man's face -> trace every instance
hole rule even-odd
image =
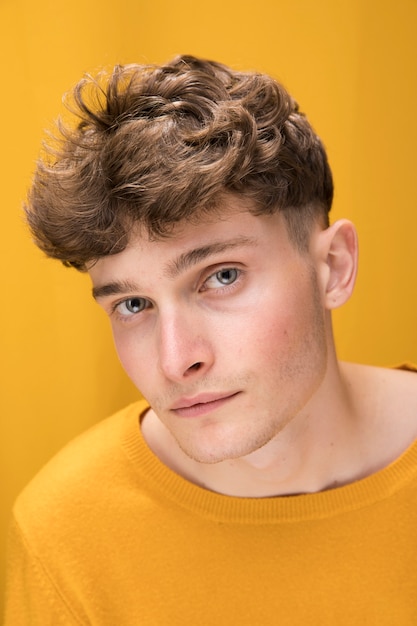
[[[223,218],[194,224],[180,224],[172,237],[150,242],[145,233],[133,235],[128,247],[121,253],[100,259],[90,270],[95,296],[110,317],[116,346],[123,367],[186,454],[197,461],[211,463],[244,456],[262,447],[273,438],[303,409],[320,386],[324,376],[327,360],[325,318],[314,270],[314,259],[309,255],[301,255],[290,242],[282,216],[255,216],[230,204]]]

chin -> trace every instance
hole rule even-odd
[[[212,465],[220,463],[225,461],[238,459],[244,456],[239,452],[234,451],[236,450],[229,450],[221,451],[217,450],[198,449],[194,448],[192,449],[188,449],[183,446],[180,446],[183,452],[192,460],[201,464]]]
[[[190,458],[198,463],[207,464],[216,464],[221,462],[234,460],[245,457],[263,448],[277,433],[265,432],[256,435],[255,433],[241,440],[242,430],[240,427],[238,434],[231,432],[216,435],[205,433],[198,438],[183,440],[176,438],[177,443],[183,452]]]

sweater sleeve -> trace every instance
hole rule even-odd
[[[8,566],[6,592],[6,605],[4,626],[75,626],[83,624],[73,613],[60,592],[56,587],[42,564],[32,551],[17,522],[13,520],[10,527],[8,545]]]

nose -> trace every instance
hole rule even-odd
[[[200,319],[191,319],[191,315],[186,316],[184,311],[173,311],[159,317],[158,354],[159,368],[165,377],[174,382],[189,381],[194,377],[205,375],[212,366],[214,359],[213,347]]]

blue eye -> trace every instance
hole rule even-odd
[[[146,299],[138,297],[132,297],[134,298],[129,298],[118,304],[116,308],[120,314],[125,316],[132,315],[139,313],[148,307],[148,302]]]
[[[238,275],[238,270],[235,268],[229,268],[218,271],[215,275],[218,281],[223,284],[226,285],[232,284],[237,279]]]
[[[223,268],[211,275],[207,278],[204,284],[204,289],[221,289],[231,285],[237,281],[241,273],[240,269],[232,268]]]

